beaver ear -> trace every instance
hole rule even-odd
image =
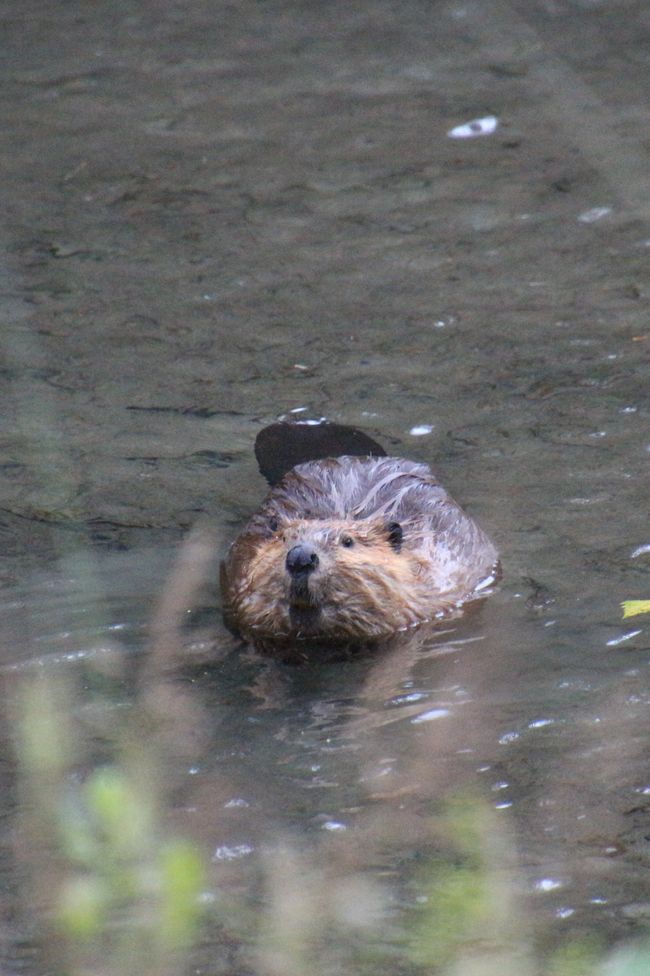
[[[398,552],[401,550],[401,546],[403,539],[403,532],[401,524],[394,521],[387,524],[388,539],[392,547]]]

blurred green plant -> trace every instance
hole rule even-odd
[[[414,919],[410,949],[411,958],[428,971],[449,971],[476,974],[518,973],[522,976],[534,973],[526,922],[517,905],[511,852],[492,810],[477,797],[462,794],[446,802],[438,822],[444,853],[434,859],[420,878],[421,906]]]
[[[600,971],[603,976],[647,976],[650,972],[650,945],[637,945],[635,946],[626,946],[615,950],[604,962]]]
[[[201,918],[200,898],[205,882],[204,863],[197,846],[186,840],[167,836],[164,820],[165,810],[158,786],[159,776],[155,742],[143,745],[142,738],[127,735],[114,761],[94,769],[84,779],[74,770],[81,757],[73,722],[74,688],[57,677],[42,675],[24,686],[18,711],[17,750],[26,818],[21,823],[25,849],[30,852],[33,894],[58,949],[59,963],[67,972],[79,972],[100,952],[103,974],[176,972],[178,956],[195,941]]]
[[[512,845],[497,821],[493,810],[479,798],[465,794],[445,802],[438,824],[443,853],[432,859],[420,876],[421,907],[413,919],[409,949],[410,958],[426,972],[451,976],[648,976],[650,972],[650,948],[644,944],[625,946],[610,953],[597,933],[571,935],[551,950],[536,945],[533,930],[534,920],[519,896]]]
[[[604,949],[601,939],[594,935],[586,935],[579,938],[577,937],[566,943],[561,945],[551,952],[549,957],[545,975],[550,976],[594,976],[598,971],[598,962],[604,958]]]
[[[548,950],[535,945],[534,921],[521,900],[513,843],[491,805],[473,794],[442,799],[430,816],[429,829],[435,848],[415,878],[418,905],[405,928],[396,922],[389,894],[382,881],[353,860],[347,868],[344,841],[339,864],[336,838],[300,855],[290,840],[270,851],[265,861],[266,897],[235,896],[220,912],[220,938],[237,947],[245,970],[257,976],[326,976],[341,972],[358,976],[379,972],[429,976],[645,976],[650,972],[650,949],[644,945],[627,945],[610,952],[596,935],[577,935]],[[171,976],[186,968],[201,929],[207,868],[196,844],[168,834],[165,822],[171,802],[162,787],[160,744],[155,737],[137,733],[146,722],[141,714],[111,745],[112,758],[99,764],[89,759],[74,716],[80,690],[59,675],[43,674],[25,683],[18,701],[16,729],[23,817],[20,826],[32,868],[31,909],[45,925],[51,968],[71,976],[96,971],[105,976]],[[132,710],[147,711],[139,699]]]

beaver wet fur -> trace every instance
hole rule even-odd
[[[498,575],[498,552],[488,537],[445,491],[426,464],[389,456],[371,439],[354,428],[337,425],[275,424],[259,433],[255,449],[261,469],[274,487],[231,546],[220,573],[226,623],[236,632],[266,650],[283,656],[288,646],[302,642],[356,646],[377,643],[425,622],[440,618],[487,594]]]

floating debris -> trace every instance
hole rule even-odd
[[[212,857],[212,862],[221,861],[230,861],[245,857],[253,853],[254,849],[251,845],[245,844],[233,845],[235,846],[222,845],[217,847]]]
[[[642,629],[637,629],[625,633],[615,638],[610,639],[606,643],[606,647],[616,647],[636,637],[642,633]],[[644,611],[636,611],[639,612],[646,612]]]
[[[449,138],[460,139],[474,138],[493,134],[496,130],[499,124],[499,119],[495,116],[487,116],[475,119],[463,124],[457,126],[448,131],[447,135]]]
[[[420,724],[425,722],[434,721],[440,718],[447,717],[450,713],[449,709],[443,708],[435,708],[422,713],[411,720],[411,724]]]
[[[643,614],[650,613],[650,600],[627,600],[620,603],[623,610],[623,619]],[[634,632],[639,633],[640,631]]]
[[[326,820],[322,825],[322,829],[332,832],[336,832],[345,831],[348,827],[343,823],[332,820]]]
[[[532,721],[528,723],[528,729],[536,729],[545,727],[551,725],[555,724],[555,719],[538,719]]]
[[[579,215],[577,219],[581,222],[587,224],[596,222],[607,216],[612,212],[612,208],[607,206],[600,207],[595,207],[588,210]]]
[[[650,544],[643,544],[634,549],[634,550],[631,554],[631,558],[637,558],[642,555],[650,554]],[[634,602],[633,600],[628,602]],[[625,606],[625,604],[622,605]]]
[[[563,887],[563,882],[559,880],[551,878],[544,878],[534,882],[534,890],[543,893],[555,890]]]

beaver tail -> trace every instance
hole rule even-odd
[[[387,453],[378,443],[357,428],[328,422],[304,422],[280,422],[269,425],[258,433],[255,443],[255,453],[260,471],[271,486],[275,486],[287,472],[299,464],[310,461],[345,456],[384,457]]]

